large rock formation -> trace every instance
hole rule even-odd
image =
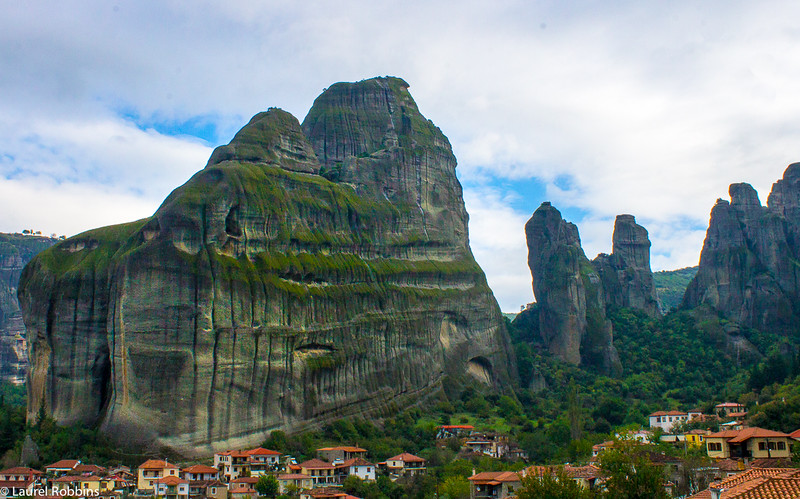
[[[258,442],[272,429],[296,430],[348,415],[386,413],[440,392],[445,377],[453,384],[479,381],[496,387],[504,385],[514,365],[500,311],[468,246],[467,217],[455,171],[456,161],[446,136],[418,111],[405,82],[394,77],[331,85],[315,102],[303,124],[279,108],[256,115],[227,145],[216,149],[205,168],[172,193],[152,217],[126,224],[98,229],[70,238],[38,256],[26,267],[19,292],[28,332],[32,365],[29,377],[29,417],[42,405],[61,423],[95,424],[124,439],[137,438],[193,455]]]
[[[17,290],[22,269],[34,255],[54,244],[56,239],[32,235],[12,234],[0,234],[0,380],[16,384],[20,384],[24,382],[28,364],[24,324],[17,297]]]
[[[636,223],[633,215],[623,214],[616,217],[613,235],[612,254],[599,254],[592,262],[601,278],[606,304],[637,309],[653,317],[660,315],[660,310],[650,266],[650,242],[647,230]]]
[[[774,184],[766,207],[762,206],[754,189],[747,183],[731,184],[729,191],[731,202],[719,199],[713,208],[697,274],[688,287],[683,302],[684,307],[695,307],[705,303],[728,318],[746,326],[797,336],[800,332],[800,242],[800,163],[789,165],[784,174],[783,179]]]
[[[525,226],[528,249],[528,262],[533,278],[533,288],[539,320],[539,333],[550,352],[569,363],[595,366],[608,373],[618,372],[620,367],[618,356],[613,344],[612,327],[606,316],[605,296],[600,277],[582,250],[577,227],[563,219],[560,212],[546,201],[534,213]]]

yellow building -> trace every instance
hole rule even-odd
[[[179,477],[180,467],[162,460],[149,460],[138,467],[138,475],[137,488],[140,490],[154,490],[154,482],[160,479],[171,476]]]
[[[710,434],[710,431],[702,430],[696,429],[698,430],[692,430],[684,434],[685,440],[687,444],[691,447],[696,448],[700,448],[705,447],[706,436]]]
[[[715,459],[738,458],[787,458],[791,456],[791,450],[790,445],[793,441],[790,435],[760,428],[745,428],[741,430],[728,430],[710,434],[705,437],[706,447],[708,456]]]

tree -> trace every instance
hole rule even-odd
[[[650,461],[645,452],[647,446],[643,446],[632,440],[619,440],[614,442],[614,447],[601,453],[599,460],[602,471],[606,478],[605,484],[607,491],[607,497],[617,499],[665,499],[669,497],[664,488],[664,474],[662,469]]]
[[[460,476],[451,476],[446,478],[440,488],[441,494],[445,494],[452,499],[468,499],[470,496],[470,485],[468,480]]]
[[[586,488],[571,478],[564,472],[563,468],[559,468],[552,474],[546,474],[543,476],[528,475],[521,480],[522,487],[516,491],[519,499],[590,499],[599,497],[597,492]]]
[[[261,497],[274,498],[278,495],[280,486],[278,480],[272,475],[261,475],[259,478],[254,487]]]

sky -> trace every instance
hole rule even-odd
[[[788,1],[469,1],[269,1],[31,0],[5,4],[0,23],[0,232],[19,232],[26,228],[68,236],[96,227],[150,216],[169,192],[204,166],[214,146],[227,143],[254,113],[279,106],[302,120],[316,97],[332,83],[388,75],[405,78],[422,113],[442,129],[453,145],[470,221],[470,245],[504,311],[512,312],[533,299],[523,226],[542,201],[549,201],[578,226],[586,256],[610,252],[614,217],[627,212],[650,232],[653,271],[697,265],[711,208],[718,197],[727,199],[728,184],[745,181],[755,186],[763,203],[788,164],[800,160],[800,3]]]

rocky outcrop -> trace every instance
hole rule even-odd
[[[756,192],[748,183],[732,184],[729,189],[730,201],[719,199],[713,208],[697,274],[688,287],[682,305],[691,308],[706,304],[727,318],[749,327],[792,335],[800,334],[800,238],[800,164],[792,164],[786,170],[782,179],[774,184],[766,207],[761,205]]]
[[[650,266],[650,242],[647,230],[636,223],[633,215],[623,214],[616,217],[613,235],[612,254],[600,254],[592,262],[601,279],[606,304],[615,306],[632,308],[643,311],[653,318],[661,314]]]
[[[0,380],[18,384],[24,383],[28,363],[24,324],[17,297],[17,290],[22,269],[35,254],[55,243],[56,239],[31,235],[13,234],[0,234]]]
[[[394,77],[331,85],[316,101],[302,125],[293,116],[276,108],[255,116],[228,144],[215,150],[206,167],[168,197],[152,217],[132,223],[98,229],[70,238],[36,257],[24,270],[19,294],[30,341],[29,418],[41,405],[61,423],[97,424],[114,435],[194,454],[258,443],[273,429],[298,430],[348,415],[386,414],[440,392],[445,378],[450,385],[480,382],[501,388],[515,369],[500,311],[468,246],[467,219],[450,144],[442,132],[420,114],[404,82]]]
[[[614,346],[611,323],[606,317],[604,292],[600,277],[582,250],[577,226],[562,219],[560,212],[546,201],[534,213],[525,226],[528,249],[528,264],[532,274],[533,288],[539,320],[539,333],[549,351],[566,362],[593,366],[609,373],[619,372],[621,366]]]

